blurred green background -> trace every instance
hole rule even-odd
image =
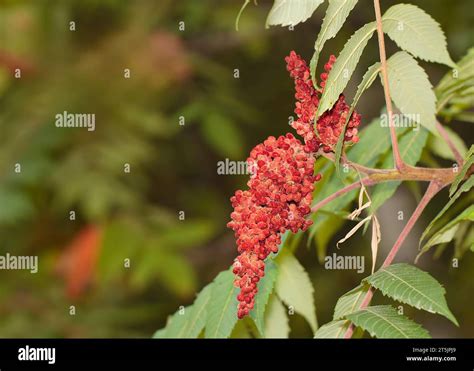
[[[294,110],[293,84],[285,69],[284,57],[293,49],[309,60],[326,6],[321,6],[309,21],[291,31],[283,28],[264,29],[265,18],[272,2],[262,0],[257,7],[250,3],[240,21],[240,32],[234,30],[234,20],[243,2],[239,0],[122,0],[0,0],[0,254],[39,255],[39,273],[0,270],[0,337],[150,337],[180,305],[191,304],[197,291],[230,265],[237,252],[232,232],[225,227],[231,210],[229,199],[235,190],[245,186],[246,175],[217,175],[217,162],[226,159],[244,161],[251,148],[269,136],[289,132],[288,121]],[[419,264],[446,286],[448,303],[462,326],[458,329],[443,318],[407,309],[407,314],[423,324],[433,336],[470,337],[474,336],[474,314],[472,307],[474,257],[467,253],[456,270],[449,265],[454,250],[448,246],[435,260],[432,253],[425,255]],[[297,255],[313,280],[319,324],[329,321],[337,298],[357,284],[363,276],[351,271],[327,271],[318,261],[314,247],[302,242]],[[440,23],[447,36],[449,51],[456,62],[474,42],[472,3],[466,0],[412,1],[430,14]],[[379,212],[383,236],[381,255],[386,253],[404,224],[396,221],[396,210],[412,211],[416,205],[417,188],[403,186]],[[336,38],[328,42],[320,61],[339,53],[345,41],[358,27],[374,18],[371,2],[361,0]],[[422,229],[442,206],[447,196],[444,192],[430,205],[397,259],[413,263]],[[335,242],[351,228],[346,225],[327,243],[328,253],[363,255],[370,261],[370,236],[357,236],[336,251]],[[96,114],[96,130],[54,127],[55,115],[63,112]],[[366,123],[379,113],[384,101],[380,84],[374,84],[357,107]],[[378,59],[377,43],[372,39],[346,92],[351,97],[367,66]],[[297,314],[291,318],[292,337],[310,336],[310,328]],[[443,65],[421,63],[435,85],[448,70]],[[469,145],[473,141],[470,124],[455,122],[449,124]],[[452,166],[450,161],[425,153],[422,159],[426,165]],[[396,2],[382,1],[383,10]],[[21,68],[21,78],[14,78],[15,69]],[[389,54],[397,49],[387,40]],[[21,173],[14,172],[16,163],[21,165]],[[125,69],[130,69],[130,78],[124,77]],[[75,22],[75,31],[70,31],[70,22]],[[234,70],[239,69],[239,79],[234,78]]]

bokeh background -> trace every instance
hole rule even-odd
[[[217,175],[217,162],[226,159],[244,161],[251,148],[269,136],[289,132],[288,117],[294,113],[293,83],[286,73],[284,57],[293,49],[309,60],[326,6],[321,6],[310,20],[291,31],[283,28],[264,29],[264,22],[272,2],[261,0],[258,6],[250,4],[241,18],[239,33],[233,23],[243,1],[237,0],[55,0],[3,0],[0,6],[0,254],[39,255],[39,272],[0,271],[0,337],[150,337],[180,305],[189,305],[199,290],[230,265],[236,254],[233,233],[225,227],[231,211],[229,197],[246,183],[245,175]],[[433,336],[474,337],[473,285],[474,255],[466,252],[457,269],[451,267],[452,245],[423,256],[420,265],[446,286],[448,303],[462,326],[457,328],[443,318],[407,309],[407,314],[427,327]],[[329,321],[337,298],[357,284],[363,276],[351,271],[328,271],[319,263],[314,245],[307,246],[303,238],[296,254],[313,280],[319,324]],[[447,36],[449,52],[456,62],[474,43],[472,2],[451,0],[412,1],[439,21]],[[396,210],[413,211],[421,191],[414,184],[403,186],[379,212],[383,236],[380,254],[386,254],[404,224],[396,220]],[[337,37],[327,43],[321,61],[333,53],[337,55],[354,30],[374,18],[371,1],[360,1]],[[429,207],[401,251],[398,261],[414,262],[420,233],[447,199],[443,192]],[[348,232],[347,225],[327,241],[328,253],[363,255],[370,261],[370,236],[357,235],[337,251],[334,243]],[[53,116],[64,111],[96,114],[96,130],[55,128]],[[380,113],[384,98],[378,82],[364,96],[358,107],[365,124]],[[367,66],[378,59],[377,43],[372,38],[346,92],[351,97]],[[293,337],[311,336],[309,326],[296,314],[290,321]],[[449,124],[469,145],[473,142],[471,124],[453,121]],[[445,66],[423,63],[434,85],[448,71]],[[434,166],[451,166],[452,162],[425,151],[421,162]],[[21,78],[14,78],[15,68],[21,68]],[[14,173],[15,164],[21,164],[21,173]],[[383,10],[395,2],[382,1]],[[69,31],[70,21],[75,22],[76,31]],[[396,48],[387,40],[389,54]],[[131,72],[130,79],[123,76],[127,67]],[[130,172],[123,171],[125,164],[130,164]],[[234,78],[234,69],[239,69],[239,78]],[[185,219],[179,220],[180,211],[184,211]]]

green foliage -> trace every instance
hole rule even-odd
[[[345,333],[349,328],[352,322],[345,320],[336,320],[325,324],[319,328],[317,332],[315,333],[314,338],[343,338]]]
[[[335,321],[345,317],[345,316],[358,310],[365,296],[369,290],[369,285],[362,283],[339,298],[336,304],[333,317],[333,321]]]
[[[187,307],[182,308],[168,319],[166,328],[156,331],[152,338],[181,338],[185,336],[185,331],[188,324],[190,320],[190,315],[192,311],[192,306]]]
[[[431,152],[442,158],[455,161],[456,159],[452,151],[449,146],[444,139],[438,136],[432,136],[429,141],[429,147]],[[455,132],[448,127],[443,128],[456,148],[463,157],[467,153],[467,149],[466,145],[461,137]]]
[[[316,82],[315,77],[319,56],[326,42],[337,34],[343,25],[352,9],[357,5],[357,0],[329,0],[329,4],[321,26],[321,29],[316,40],[314,48],[315,50],[310,63],[310,70],[313,81]]]
[[[287,32],[258,32],[260,14],[245,19],[248,29],[236,34],[229,34],[229,19],[236,14],[235,4],[190,1],[166,3],[159,7],[152,1],[128,2],[91,0],[59,2],[52,13],[47,2],[10,2],[1,6],[0,19],[5,28],[0,65],[0,171],[0,244],[3,250],[18,254],[39,254],[42,274],[34,277],[5,271],[0,287],[2,336],[21,337],[31,332],[44,337],[142,337],[151,324],[162,323],[168,313],[180,307],[155,334],[156,338],[237,337],[288,337],[290,333],[288,309],[303,315],[317,337],[342,337],[353,323],[358,322],[375,336],[388,336],[372,308],[357,313],[368,288],[367,281],[387,273],[383,269],[337,300],[333,321],[317,329],[313,282],[328,292],[347,278],[341,274],[329,284],[317,268],[311,277],[293,255],[306,235],[286,233],[283,252],[269,260],[250,318],[237,322],[234,277],[228,269],[194,296],[199,283],[209,281],[208,272],[229,263],[223,249],[232,248],[223,220],[228,218],[228,197],[246,178],[215,177],[215,162],[225,157],[244,159],[249,146],[261,140],[256,135],[275,127],[274,135],[285,130],[281,114],[287,113],[287,80],[277,83],[271,58],[287,52],[295,35]],[[453,66],[436,88],[436,114],[444,119],[473,121],[474,89],[473,48],[455,66],[448,55],[444,34],[433,19],[415,6],[401,4],[391,8],[384,14],[383,31],[406,52],[409,70],[398,70],[391,57],[388,67],[398,73],[389,83],[395,104],[404,113],[418,113],[420,101],[431,119],[422,125],[429,126],[435,121],[429,83],[412,57]],[[336,168],[322,157],[316,163],[324,178],[316,184],[315,203],[359,178],[359,173],[338,163],[345,150],[348,159],[369,167],[392,168],[389,132],[378,118],[369,123],[365,114],[358,145],[347,148],[338,140]],[[453,241],[456,257],[474,246],[470,190],[473,184],[469,172],[474,160],[472,147],[450,190],[450,201],[425,232],[421,251]],[[329,110],[355,72],[361,56],[376,27],[373,21],[357,31],[342,49],[322,100],[322,110]],[[357,0],[329,0],[325,17],[307,26],[321,29],[316,40],[311,65],[313,78],[325,44],[340,48],[344,43],[340,35]],[[328,243],[345,222],[348,210],[357,196],[356,189],[325,206],[315,214],[307,243],[316,243],[321,261]],[[403,158],[408,163],[437,165],[431,154],[451,161],[454,157],[439,137],[429,138],[429,151],[423,151],[428,132],[397,130]],[[294,26],[309,19],[323,0],[275,0],[266,25]],[[64,108],[71,112],[95,112],[98,118],[95,133],[79,129],[57,129],[53,117]],[[378,62],[365,73],[350,108],[374,113],[371,100],[362,98],[378,72]],[[101,231],[101,244],[77,248],[71,242],[89,225]],[[389,182],[371,188],[373,212],[392,195],[399,183]],[[429,305],[401,288],[390,296],[422,308]],[[63,281],[88,283],[78,298],[68,297]],[[371,6],[359,6],[355,24],[375,20]],[[81,322],[72,320],[65,310],[73,300],[80,304]],[[455,126],[448,133],[462,153],[464,133]],[[237,60],[244,84],[237,84],[230,70]],[[383,291],[396,285],[381,276],[378,290]],[[12,77],[12,64],[22,66],[21,81]],[[186,19],[186,34],[176,30],[176,19]],[[66,29],[70,18],[82,25],[73,33]],[[452,51],[460,52],[464,40],[457,39]],[[186,210],[186,220],[177,221],[177,210]],[[133,72],[130,79],[121,78],[125,66]],[[16,163],[22,163],[21,175],[12,171]],[[297,36],[307,43],[312,32]],[[66,275],[57,277],[67,259]],[[76,211],[76,220],[67,219],[71,210]],[[268,73],[261,74],[260,65],[268,67]],[[393,310],[385,310],[385,317],[393,317]],[[131,172],[124,172],[124,163],[130,164]],[[244,123],[255,123],[249,131]],[[300,335],[297,327],[290,334]],[[397,84],[408,86],[404,92]]]
[[[198,295],[192,307],[189,317],[190,317],[185,329],[185,333],[186,337],[192,338],[196,338],[200,334],[204,327],[206,323],[207,315],[207,311],[208,305],[211,299],[212,289],[213,285],[212,284],[205,287]]]
[[[153,337],[156,338],[197,338],[205,326],[206,317],[207,319],[206,312],[211,296],[212,284],[205,287],[198,295],[193,305],[180,309],[172,316],[168,320],[166,327],[156,332]]]
[[[6,225],[16,223],[26,219],[34,214],[34,207],[30,199],[22,192],[17,189],[12,189],[9,187],[3,187],[0,191],[0,203],[2,206],[0,209],[0,224]]]
[[[265,279],[260,281],[258,285],[258,293],[255,299],[254,307],[250,314],[255,323],[257,328],[262,336],[265,336],[265,313],[268,301],[271,294],[273,290],[278,274],[278,269],[276,264],[272,260],[268,260],[265,269]]]
[[[345,316],[356,325],[369,332],[371,336],[379,338],[428,338],[430,337],[428,332],[418,324],[412,321],[406,317],[397,313],[397,311],[392,307],[388,305],[383,305],[379,306],[371,306]]]
[[[362,80],[357,89],[355,96],[348,113],[345,121],[344,128],[339,136],[337,144],[335,150],[335,160],[336,172],[339,177],[341,176],[340,171],[340,160],[342,155],[345,135],[346,129],[351,116],[354,111],[357,104],[364,91],[366,91],[372,84],[380,70],[380,63],[378,62],[368,68],[368,69],[364,75]]]
[[[430,223],[423,233],[420,239],[420,244],[429,234],[429,233],[436,223],[450,208],[454,203],[458,199],[462,193],[467,192],[474,186],[474,177],[472,174],[457,190],[451,197],[447,204],[443,208]]]
[[[279,267],[279,272],[275,287],[275,291],[280,299],[296,312],[302,315],[308,321],[314,333],[317,328],[316,312],[313,298],[314,290],[310,279],[307,273],[295,257],[290,253],[285,250],[281,252],[276,260]]]
[[[289,26],[295,26],[298,24],[307,20],[324,0],[274,0],[274,4],[269,13],[266,22],[266,27],[276,25],[280,25],[284,27]]]
[[[347,42],[339,55],[330,72],[317,110],[316,118],[320,117],[323,113],[331,108],[337,100],[339,96],[343,91],[350,79],[357,65],[367,43],[372,36],[376,28],[375,22],[372,22],[365,25],[355,32]]]
[[[413,266],[403,263],[391,265],[381,269],[364,280],[369,284],[382,292],[383,294],[401,302],[426,311],[443,315],[457,325],[458,323],[448,307],[445,298],[445,289],[430,275]]]
[[[429,250],[433,246],[450,242],[454,239],[464,222],[465,221],[474,222],[474,205],[472,205],[466,209],[445,225],[432,235],[429,239],[423,246],[416,259],[418,260],[420,256]],[[472,240],[470,243],[466,238],[468,244],[472,244]]]
[[[151,280],[157,279],[162,286],[182,297],[195,292],[197,279],[193,268],[185,255],[185,250],[190,248],[192,243],[206,243],[214,233],[214,225],[205,220],[190,220],[185,223],[161,221],[151,221],[153,217],[147,214],[149,225],[136,226],[127,219],[113,221],[104,226],[104,232],[98,262],[98,270],[99,284],[103,287],[120,282],[126,282],[135,288],[144,289]],[[124,262],[128,258],[132,263],[134,269],[124,269]],[[167,219],[166,213],[159,218]]]
[[[402,51],[395,54],[387,60],[387,68],[389,84],[392,98],[395,104],[403,114],[407,116],[417,123],[422,125],[435,135],[439,135],[435,127],[436,118],[435,117],[436,107],[435,109],[436,98],[432,90],[432,87],[424,70],[417,64],[416,60],[407,53]]]
[[[270,258],[266,263],[265,276],[261,279],[258,285],[259,290],[255,300],[255,305],[250,315],[255,325],[255,329],[260,337],[288,337],[289,331],[288,318],[285,307],[282,302],[286,303],[292,310],[306,318],[312,329],[316,331],[317,323],[313,297],[313,288],[308,275],[293,255],[285,248],[273,262]],[[234,285],[235,276],[230,269],[220,273],[213,282],[205,287],[197,297],[194,303],[184,309],[182,308],[169,318],[165,328],[158,331],[154,337],[184,337],[197,338],[203,329],[205,338],[227,338],[237,332],[242,335],[246,332],[238,326],[242,321],[237,321],[237,296],[238,290]]]
[[[427,61],[445,64],[451,67],[457,67],[451,59],[447,50],[446,40],[445,36],[438,23],[420,8],[410,4],[397,4],[388,9],[382,17],[383,23],[383,31],[401,48],[414,56]]]
[[[168,225],[160,230],[155,240],[158,244],[171,247],[174,249],[184,249],[190,246],[189,245],[190,241],[197,245],[205,243],[215,234],[215,224],[209,220],[205,219],[192,219],[187,221],[184,223],[176,223]]]
[[[457,325],[457,321],[449,309],[445,299],[445,290],[433,277],[415,267],[402,263],[384,267],[363,280],[362,283],[339,298],[334,311],[333,321],[321,326],[314,337],[327,338],[343,337],[351,323],[360,328],[367,331],[373,336],[382,338],[415,337],[427,337],[428,333],[416,323],[401,315],[390,305],[360,308],[370,289],[379,290],[385,295],[395,300],[426,311],[443,315]]]
[[[459,173],[456,177],[451,186],[449,190],[449,196],[452,197],[458,188],[460,183],[463,181],[466,176],[467,173],[471,167],[474,163],[474,145],[472,145],[466,155],[465,161]]]
[[[462,119],[463,112],[474,105],[474,92],[472,88],[474,81],[474,48],[470,48],[467,53],[457,64],[457,68],[450,71],[444,76],[435,88],[435,92],[438,101],[437,106],[437,112],[448,120],[455,119]]]
[[[288,338],[290,331],[289,322],[286,308],[276,295],[272,295],[269,301],[266,312],[265,321],[265,331],[264,329],[265,338]]]
[[[234,285],[234,276],[232,271],[228,270],[220,273],[213,282],[210,305],[208,306],[207,311],[205,334],[206,338],[225,338],[230,335],[237,321],[237,308],[238,304],[237,297],[238,290]]]
[[[403,263],[385,267],[363,280],[361,284],[339,298],[334,311],[333,320],[317,329],[311,282],[300,263],[285,249],[277,258],[279,272],[274,285],[276,296],[272,295],[273,277],[262,284],[262,300],[266,304],[270,296],[267,313],[264,318],[265,307],[258,305],[252,316],[261,335],[265,334],[262,327],[280,318],[283,327],[274,330],[283,336],[288,336],[287,317],[278,298],[304,316],[310,324],[317,338],[342,338],[353,324],[357,331],[365,330],[372,336],[382,338],[429,338],[429,332],[388,305],[365,307],[371,290],[379,290],[386,296],[419,309],[443,315],[457,325],[457,321],[447,306],[444,288],[431,276],[415,267]],[[425,72],[413,57],[456,67],[447,50],[446,39],[438,23],[415,5],[399,4],[388,9],[382,18],[382,30],[402,49],[387,60],[388,81],[392,100],[403,116],[404,122],[394,124],[403,128],[396,130],[401,157],[407,165],[414,166],[420,161],[430,133],[433,134],[428,147],[433,154],[446,159],[455,159],[448,145],[439,136],[436,126],[436,113],[441,113],[452,118],[463,109],[472,105],[472,52],[459,62],[459,69],[445,76],[436,89],[436,96]],[[335,168],[327,161],[319,159],[314,170],[324,174],[314,193],[314,205],[361,177],[356,171],[345,166],[343,170],[340,161],[344,153],[344,133],[350,117],[363,94],[381,72],[381,62],[369,67],[358,87],[335,149]],[[329,74],[316,114],[316,119],[332,107],[347,85],[368,42],[376,29],[376,23],[372,21],[356,31],[345,44]],[[393,159],[387,125],[383,125],[380,118],[372,121],[360,134],[361,139],[357,146],[348,149],[347,156],[352,162],[368,167],[379,165],[386,169],[393,169]],[[354,190],[334,199],[313,215],[314,224],[310,228],[308,244],[316,240],[320,262],[324,256],[327,243],[343,223],[344,211],[355,199],[358,193]],[[319,56],[326,42],[338,33],[357,1],[331,0],[316,40],[310,70],[314,84]],[[435,233],[424,247],[422,252],[434,245],[460,239],[461,231],[464,237],[474,235],[473,229],[466,224],[474,218],[471,205]],[[320,2],[303,10],[307,2],[291,7],[292,1],[275,1],[266,24],[294,25],[309,18]],[[471,149],[466,158],[465,164],[450,190],[451,199],[423,234],[422,241],[434,224],[463,192],[467,192],[474,184],[472,178],[464,180],[473,162]],[[370,210],[372,214],[394,194],[401,181],[391,181],[375,185],[371,193]],[[447,128],[446,133],[462,154],[466,152],[464,141],[453,131]],[[448,103],[456,107],[450,117],[443,109]],[[406,129],[406,120],[423,126],[411,130]],[[436,105],[437,98],[443,100]]]

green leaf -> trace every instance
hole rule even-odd
[[[429,147],[433,153],[437,155],[442,158],[450,160],[456,160],[449,146],[443,138],[437,137],[432,136],[429,142]],[[444,128],[444,129],[453,143],[463,157],[467,153],[467,148],[462,138],[455,132],[447,127]]]
[[[463,111],[474,105],[474,91],[473,87],[474,81],[474,48],[471,48],[463,58],[457,63],[457,67],[446,74],[435,88],[435,92],[438,99],[437,110],[438,113],[450,119],[454,118],[462,120],[463,118]],[[449,104],[451,105],[449,109],[443,109]],[[469,121],[469,115],[464,120]]]
[[[457,89],[462,86],[469,82],[474,76],[474,47],[471,47],[466,54],[457,64],[457,68],[449,71],[445,75],[438,84],[435,89],[436,94],[439,98],[445,93],[454,89]]]
[[[414,121],[424,126],[436,136],[439,135],[435,126],[436,98],[432,90],[431,84],[424,70],[417,64],[416,60],[407,53],[402,51],[395,54],[387,60],[387,68],[390,91],[395,104],[405,116],[412,118]]]
[[[276,295],[272,295],[269,301],[265,316],[265,338],[288,338],[289,333],[290,331],[289,322],[285,306],[281,302]]]
[[[274,4],[270,11],[266,21],[266,27],[274,25],[280,25],[284,27],[289,26],[295,26],[300,23],[305,21],[312,16],[313,13],[324,0],[274,0]]]
[[[279,268],[279,272],[275,286],[277,294],[281,300],[294,309],[294,311],[302,315],[308,322],[315,333],[317,326],[316,314],[313,295],[314,289],[307,273],[295,257],[285,249],[278,256],[276,260]]]
[[[339,320],[335,321],[332,321],[320,327],[315,334],[313,338],[343,338],[345,333],[349,328],[352,322],[345,320]]]
[[[462,184],[439,213],[437,215],[430,223],[423,233],[420,239],[420,244],[425,238],[429,233],[435,224],[445,213],[454,203],[459,197],[463,193],[469,191],[474,185],[474,176],[472,176]]]
[[[391,146],[390,136],[387,129],[381,125],[380,117],[377,117],[370,122],[360,133],[360,140],[357,145],[350,148],[347,155],[350,160],[369,167],[375,166],[379,160],[381,156],[389,152],[390,152]]]
[[[466,251],[472,250],[474,243],[474,223],[471,221],[463,221],[459,223],[459,228],[457,228],[457,232],[454,238],[454,258],[461,259]]]
[[[157,331],[153,336],[155,338],[197,338],[205,326],[206,316],[206,309],[211,297],[212,283],[204,288],[198,295],[193,305],[180,309],[172,316],[168,319],[167,324],[164,328]]]
[[[415,263],[417,263],[419,258],[423,254],[427,251],[433,246],[446,243],[452,241],[455,236],[457,231],[460,225],[456,224],[446,229],[444,228],[434,234],[425,244],[422,248],[420,252],[415,259]]]
[[[310,63],[310,70],[314,83],[315,81],[316,71],[319,55],[326,41],[336,36],[343,25],[349,14],[355,6],[358,0],[329,0],[329,4],[319,33],[314,47],[315,51]]]
[[[461,213],[435,233],[433,235],[422,248],[420,252],[417,256],[415,261],[416,263],[420,256],[426,252],[433,246],[443,243],[449,242],[454,238],[457,231],[459,227],[461,222],[466,221],[474,221],[474,206],[473,204]]]
[[[457,325],[459,325],[448,307],[445,298],[445,289],[429,274],[413,266],[403,263],[391,265],[381,269],[365,279],[370,285],[380,290],[383,294],[401,302],[429,312],[441,314]]]
[[[272,294],[273,289],[278,273],[278,267],[271,259],[267,259],[266,264],[265,271],[265,275],[258,284],[258,292],[255,298],[255,303],[254,307],[250,313],[251,318],[253,319],[261,335],[265,337],[265,318],[264,320],[265,311],[271,292]]]
[[[474,145],[471,145],[470,149],[466,155],[464,165],[452,184],[449,191],[449,195],[451,198],[458,188],[460,183],[462,182],[467,173],[467,172],[474,163]]]
[[[430,338],[429,334],[423,327],[404,316],[397,313],[397,311],[392,307],[388,305],[383,306],[371,306],[354,313],[345,316],[356,325],[369,332],[371,336],[379,338]]]
[[[338,139],[335,151],[335,160],[336,172],[339,177],[341,177],[340,168],[340,161],[342,153],[345,135],[346,130],[348,123],[355,108],[358,102],[364,91],[368,89],[372,84],[380,70],[380,63],[377,62],[368,68],[368,69],[364,75],[362,80],[358,87],[353,101],[345,121],[344,127]]]
[[[401,156],[406,163],[413,166],[416,165],[420,158],[428,137],[428,132],[422,128],[418,128],[417,131],[409,129],[399,140],[399,148]],[[372,200],[371,209],[372,214],[387,200],[393,195],[401,183],[402,182],[387,182],[378,184],[372,189],[371,198]],[[390,150],[387,156],[384,160],[381,168],[393,168],[393,154]]]
[[[474,123],[474,113],[470,112],[458,112],[460,113],[456,113],[453,117],[453,119],[469,123]]]
[[[361,304],[370,287],[369,285],[362,283],[339,298],[336,304],[333,317],[334,321],[342,318],[349,314],[359,310]]]
[[[450,57],[447,49],[446,38],[438,23],[429,15],[415,5],[407,4],[397,4],[388,9],[382,18],[384,32],[402,49],[408,52],[414,56],[430,62],[437,62],[452,67],[456,66]]]
[[[189,319],[193,306],[187,306],[189,307],[184,307],[179,310],[168,319],[167,323],[165,328],[157,331],[153,336],[153,338],[182,338],[185,331],[187,322]]]
[[[186,325],[184,333],[182,337],[185,338],[197,338],[203,329],[206,323],[207,308],[209,303],[210,303],[213,283],[211,283],[202,289],[200,293],[198,294],[194,303],[193,304],[186,322]]]
[[[332,68],[328,76],[323,94],[320,101],[316,117],[319,118],[323,113],[331,108],[337,100],[349,81],[359,61],[361,55],[368,41],[372,36],[376,28],[375,22],[372,22],[365,25],[355,32],[348,41],[347,41]]]
[[[205,334],[205,338],[227,338],[231,333],[238,319],[237,314],[238,303],[237,298],[238,289],[234,285],[234,275],[230,269],[222,272],[215,278],[211,293],[211,305],[208,306],[207,310]]]
[[[165,327],[161,329],[156,331],[153,335],[152,338],[166,338],[166,327]]]
[[[255,326],[253,322],[247,317],[246,317],[241,320],[238,320],[231,333],[230,338],[245,339],[250,339],[255,337],[254,332],[255,334]]]

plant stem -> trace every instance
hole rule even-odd
[[[369,178],[365,178],[361,180],[348,185],[345,187],[335,192],[329,196],[322,200],[312,207],[311,212],[316,212],[327,204],[334,200],[335,199],[351,191],[358,188],[363,184],[365,186],[369,186],[374,184],[372,180]]]
[[[345,165],[347,165],[351,167],[360,172],[367,174],[380,173],[386,171],[383,169],[377,169],[364,166],[357,163],[352,162],[348,160],[345,154],[342,154],[341,158],[341,162]],[[322,151],[321,151],[317,153],[333,162],[335,162],[335,155],[332,153],[326,153]]]
[[[438,131],[442,137],[449,147],[455,158],[458,165],[461,167],[463,163],[463,157],[456,147],[455,145],[449,136],[446,130],[443,125],[436,121],[436,127]]]
[[[402,172],[405,170],[405,164],[400,154],[396,132],[393,120],[393,112],[392,103],[390,95],[385,48],[383,31],[382,26],[382,20],[379,0],[374,0],[374,4],[377,28],[378,41],[381,66],[381,76],[382,74],[384,93],[389,121],[389,125],[392,147],[395,168]]]
[[[382,265],[382,268],[389,266],[393,261],[400,248],[408,235],[411,231],[427,205],[432,199],[445,185],[442,184],[436,181],[431,181],[424,195],[399,236]],[[374,293],[374,289],[370,288],[358,309],[363,309],[369,305]],[[343,338],[351,338],[354,330],[354,325],[352,323]]]
[[[431,200],[444,186],[439,183],[435,181],[431,181],[424,195],[417,206],[398,238],[394,245],[390,251],[382,265],[382,268],[386,267],[391,264],[396,255],[406,238],[421,215],[423,211],[427,205]]]
[[[311,211],[316,212],[335,199],[353,190],[358,188],[362,185],[367,186],[371,186],[379,183],[391,181],[405,181],[409,180],[414,181],[426,181],[438,184],[443,187],[453,182],[456,174],[454,172],[451,168],[431,168],[413,167],[407,165],[405,171],[403,173],[395,169],[372,169],[377,171],[372,172],[364,178],[342,188],[320,201],[312,207]]]

